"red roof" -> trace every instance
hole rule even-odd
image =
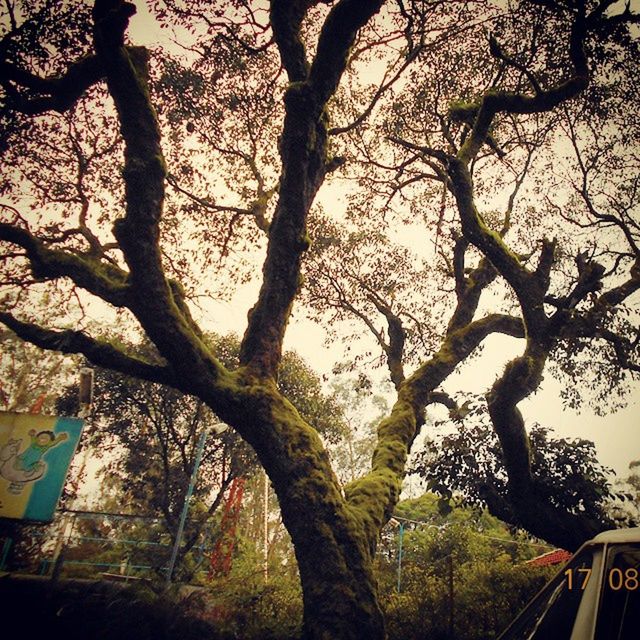
[[[571,553],[562,549],[558,549],[551,551],[527,561],[526,564],[534,566],[550,566],[565,563],[572,557]]]

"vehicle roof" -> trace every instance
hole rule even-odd
[[[598,543],[617,543],[640,542],[640,527],[634,527],[636,528],[619,529],[607,531],[599,534],[592,539],[591,542]]]

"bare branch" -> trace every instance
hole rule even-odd
[[[397,390],[405,378],[403,364],[404,345],[406,337],[406,333],[401,320],[397,315],[393,313],[390,307],[382,302],[378,296],[370,295],[369,299],[380,313],[385,317],[388,327],[389,342],[385,349],[391,379]]]
[[[43,349],[57,351],[67,354],[81,354],[85,356],[96,365],[111,369],[130,376],[137,377],[153,382],[170,385],[179,389],[184,387],[175,376],[172,367],[166,366],[154,365],[140,358],[126,354],[107,342],[102,342],[88,336],[82,332],[73,330],[59,331],[44,328],[32,323],[24,322],[17,319],[10,313],[0,312],[0,321],[15,333],[18,337]]]
[[[332,128],[328,130],[329,135],[339,135],[350,131],[362,124],[369,116],[384,93],[397,82],[406,69],[418,56],[421,50],[421,46],[417,46],[405,57],[404,61],[393,75],[387,81],[386,76],[376,90],[369,103],[359,116],[347,125]]]
[[[173,175],[167,174],[167,182],[177,191],[208,210],[223,213],[231,213],[235,216],[242,215],[254,216],[257,227],[266,232],[269,226],[264,214],[264,207],[258,206],[261,204],[256,202],[252,208],[244,208],[218,204],[210,200],[198,196],[181,186]],[[272,194],[265,194],[269,196]]]
[[[570,39],[570,54],[573,67],[573,75],[562,83],[543,91],[536,91],[533,96],[517,93],[496,90],[486,93],[478,104],[470,104],[454,105],[451,111],[452,115],[467,118],[471,115],[475,116],[472,130],[456,156],[466,164],[474,159],[487,138],[496,113],[532,114],[550,111],[561,103],[575,97],[585,89],[589,82],[589,74],[587,62],[583,47],[583,42],[586,36],[586,28],[584,15],[578,12],[572,24]]]
[[[66,251],[48,248],[45,243],[26,230],[7,223],[0,223],[0,239],[24,248],[35,279],[52,279],[60,277],[68,277],[77,285],[117,307],[128,306],[130,301],[130,291],[127,272],[114,265],[89,255],[81,255]]]

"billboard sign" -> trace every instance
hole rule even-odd
[[[70,463],[78,444],[84,421],[76,418],[0,412],[0,517],[48,522],[52,520],[56,506],[61,494]]]

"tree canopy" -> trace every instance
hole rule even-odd
[[[5,2],[3,4],[0,73],[3,172],[0,178],[3,305],[0,320],[19,337],[42,348],[81,354],[97,365],[175,389],[199,399],[251,445],[274,486],[296,553],[303,591],[306,637],[385,637],[371,565],[379,534],[398,502],[408,454],[432,403],[460,409],[440,387],[459,365],[475,355],[487,337],[497,333],[522,339],[522,350],[487,388],[486,403],[508,478],[503,499],[519,526],[570,550],[610,523],[560,508],[537,473],[520,403],[537,389],[549,369],[565,379],[569,403],[590,399],[604,411],[622,401],[639,372],[637,298],[640,279],[638,236],[638,14],[631,5],[609,0],[554,0],[427,2],[416,0],[291,0],[212,2],[151,1],[152,19],[172,32],[173,47],[140,47],[128,26],[137,8],[122,0]],[[397,394],[392,408],[380,422],[371,466],[362,476],[342,487],[317,431],[276,386],[284,339],[293,312],[302,308],[353,344],[364,331],[372,335],[379,353],[354,348],[353,369],[385,364]],[[200,305],[203,297],[228,295],[256,274],[256,260],[262,263],[259,292],[247,317],[237,363],[229,365],[206,340]],[[104,313],[105,305],[135,322],[155,347],[154,357],[130,353],[87,330],[86,318]],[[53,297],[60,319],[46,324],[28,303],[43,288]],[[322,186],[333,184],[349,201],[344,212]],[[351,336],[339,330],[342,321],[353,321]]]

